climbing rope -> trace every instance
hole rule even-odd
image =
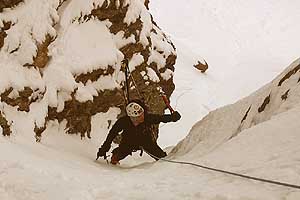
[[[140,92],[138,88],[134,78],[132,74],[129,69],[128,65],[128,61],[123,63],[122,62],[122,67],[124,67],[125,71],[125,78],[126,88],[127,98],[127,102],[131,101],[130,100],[129,92],[130,88],[130,84],[129,79],[131,76],[131,79],[138,94],[139,98],[141,98],[142,100],[143,97]]]
[[[213,168],[190,162],[176,161],[171,160],[163,158],[160,158],[152,154],[145,150],[144,150],[147,154],[156,159],[171,163],[181,164],[185,165],[189,165],[205,169],[212,171],[221,172],[219,173],[228,174],[234,176],[240,177],[257,181],[273,184],[288,187],[298,189],[300,189],[300,186],[283,182],[270,180],[256,177],[246,175],[232,172],[218,169]]]

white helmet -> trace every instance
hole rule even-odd
[[[130,103],[126,106],[126,111],[128,116],[131,117],[137,117],[141,116],[144,112],[144,111],[143,107],[138,104],[139,103],[132,102]]]

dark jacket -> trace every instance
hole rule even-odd
[[[126,116],[119,118],[110,130],[105,142],[104,141],[104,146],[110,146],[115,137],[121,132],[122,138],[121,144],[125,144],[133,147],[138,149],[138,147],[143,145],[144,141],[152,137],[149,137],[151,133],[149,133],[149,127],[154,124],[158,124],[161,122],[168,123],[166,122],[171,122],[179,120],[180,116],[178,112],[175,112],[175,114],[158,115],[156,114],[145,114],[144,122],[138,125],[139,126],[134,126],[130,118],[131,117]]]

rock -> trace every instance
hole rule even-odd
[[[49,60],[48,51],[48,47],[51,43],[53,40],[53,39],[50,35],[46,35],[45,39],[43,43],[37,45],[37,49],[38,48],[36,57],[34,59],[33,66],[40,68],[44,68],[48,62]]]
[[[298,72],[299,70],[300,72],[300,64],[298,65],[291,70],[283,77],[281,77],[283,78],[279,81],[278,86],[280,86],[287,80],[292,76]]]
[[[0,12],[2,12],[4,8],[11,8],[15,6],[24,0],[1,0],[0,3]]]
[[[281,99],[285,101],[286,100],[287,100],[290,89],[288,89],[281,97]]]
[[[263,112],[268,104],[270,103],[271,99],[271,94],[265,98],[262,104],[258,109],[259,114],[260,113]]]
[[[57,120],[59,123],[66,119],[67,125],[67,133],[91,137],[91,117],[99,113],[108,111],[110,107],[119,107],[122,111],[121,115],[124,114],[124,109],[125,103],[122,89],[119,87],[112,89],[97,90],[97,94],[93,94],[92,98],[84,101],[77,98],[77,94],[80,87],[85,87],[89,84],[94,84],[104,77],[113,77],[124,70],[118,68],[123,59],[128,59],[129,63],[138,58],[139,62],[131,73],[138,88],[130,90],[130,98],[143,98],[149,108],[150,112],[162,114],[166,108],[165,104],[159,95],[158,87],[162,88],[169,98],[175,87],[173,80],[174,67],[176,60],[175,46],[160,29],[153,20],[148,8],[149,0],[145,0],[142,4],[138,1],[111,0],[109,1],[104,1],[102,5],[94,3],[90,5],[90,11],[78,12],[78,16],[74,16],[70,21],[70,26],[73,24],[81,25],[87,23],[91,20],[97,20],[101,23],[105,24],[112,38],[121,35],[124,41],[127,39],[132,42],[124,42],[124,45],[118,44],[118,50],[124,56],[114,63],[107,66],[96,66],[91,70],[81,71],[69,73],[73,80],[70,85],[74,86],[74,90],[64,90],[64,86],[57,86],[54,92],[58,98],[68,95],[70,98],[64,101],[62,109],[54,105],[49,105],[45,117],[45,123],[41,125],[33,124],[33,130],[40,141],[42,133],[47,127],[47,122],[51,120]],[[33,55],[21,48],[16,47],[13,51],[7,52],[8,56],[12,55],[14,59],[21,63],[20,67],[28,68],[27,73],[32,72],[41,82],[45,82],[45,86],[37,88],[35,83],[24,85],[23,89],[19,87],[17,89],[13,84],[0,93],[1,98],[1,102],[5,102],[7,106],[16,107],[19,112],[32,112],[30,109],[32,103],[39,103],[46,98],[50,98],[46,94],[49,88],[47,84],[55,84],[45,80],[45,74],[51,66],[51,63],[55,63],[57,58],[49,55],[49,47],[64,36],[64,32],[56,30],[60,26],[59,21],[63,16],[64,11],[69,8],[73,1],[53,1],[54,8],[40,12],[43,17],[37,16],[37,20],[50,16],[45,23],[38,23],[42,26],[45,25],[44,31],[51,27],[51,31],[45,33],[43,42],[40,37],[35,39],[35,35],[41,35],[40,31],[36,34],[30,32],[23,35],[26,39],[23,38],[18,41],[25,41],[32,44],[30,50],[33,50]],[[0,30],[0,49],[7,41],[3,39],[8,35],[13,33],[5,31],[13,26],[17,29],[22,20],[14,20],[25,16],[13,16],[14,24],[3,22],[4,26]],[[4,8],[11,8],[21,2],[20,0],[9,1],[5,0],[0,2],[0,11]],[[142,76],[140,72],[147,72],[148,67],[152,69],[158,77],[159,81],[154,81],[150,79],[145,80],[145,76],[151,76],[146,73]],[[1,127],[6,130],[5,134],[8,134],[7,128],[11,122],[5,120],[5,112],[0,117]],[[133,13],[133,7],[140,10],[140,14]],[[58,17],[54,17],[53,13],[49,13],[56,9]],[[32,24],[26,24],[26,27],[34,26],[34,19]],[[26,9],[26,0],[22,8]],[[31,28],[31,32],[39,28]],[[61,63],[61,68],[66,67]],[[14,36],[17,40],[19,35]],[[64,51],[60,49],[62,55]],[[162,67],[161,63],[166,63]],[[133,84],[132,80],[129,81]]]
[[[8,123],[8,122],[5,117],[5,115],[4,117],[1,111],[0,114],[0,125],[2,129],[2,134],[5,136],[10,136],[11,132],[12,132],[9,124]]]
[[[205,63],[203,64],[202,62],[198,61],[198,64],[196,64],[193,66],[202,72],[202,73],[206,72],[207,68],[208,70],[208,65],[206,61],[204,60]]]
[[[5,25],[1,28],[0,29],[0,49],[2,48],[4,44],[4,40],[7,35],[6,32],[11,26],[11,22],[4,22],[3,25]]]

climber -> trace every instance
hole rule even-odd
[[[168,122],[174,122],[178,121],[182,116],[176,111],[171,114],[157,115],[159,114],[151,114],[147,112],[147,108],[143,102],[139,100],[133,100],[128,103],[126,107],[126,111],[127,115],[122,117],[118,119],[109,132],[107,137],[97,154],[97,158],[102,157],[106,158],[106,153],[110,150],[112,141],[121,131],[122,139],[118,147],[112,151],[111,164],[118,164],[120,160],[124,159],[127,155],[132,155],[132,152],[139,150],[144,150],[150,154],[156,157],[153,159],[162,158],[167,155],[158,145],[155,140],[152,139],[151,131],[149,127],[154,124],[158,124],[161,122],[167,123]]]

